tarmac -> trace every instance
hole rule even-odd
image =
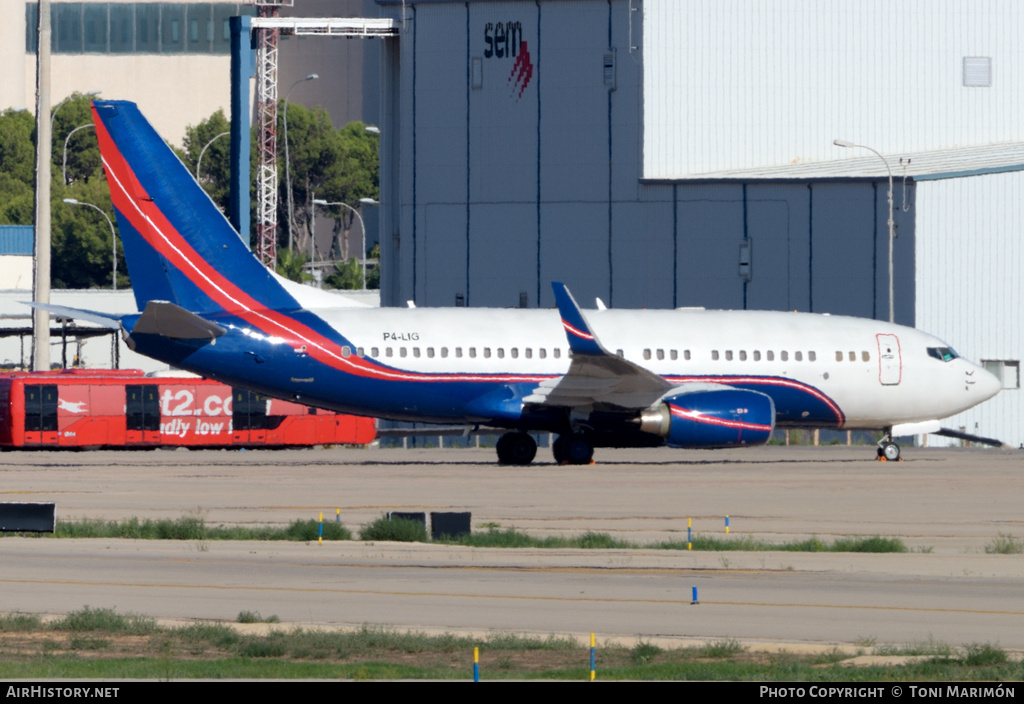
[[[426,544],[359,542],[310,543],[4,538],[0,543],[3,610],[60,615],[90,605],[167,619],[233,621],[242,609],[277,615],[284,624],[318,628],[375,627],[468,633],[515,632],[635,641],[698,642],[735,639],[767,649],[862,648],[864,644],[989,643],[1024,651],[1024,558],[1019,554],[989,554],[998,537],[1023,540],[1024,453],[1004,450],[904,448],[904,462],[876,462],[873,447],[829,446],[686,452],[667,449],[599,450],[596,465],[557,466],[544,454],[530,467],[498,467],[493,450],[343,448],[279,451],[187,450],[68,452],[7,452],[0,454],[0,501],[55,501],[58,520],[203,517],[207,525],[282,525],[301,518],[339,519],[354,531],[388,511],[469,511],[474,530],[514,528],[536,536],[605,532],[643,546],[659,541],[686,541],[688,521],[695,535],[769,542],[875,535],[901,539],[910,551],[890,554],[759,551],[489,549]]]

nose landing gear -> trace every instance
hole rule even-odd
[[[886,461],[891,462],[900,461],[901,457],[901,450],[898,444],[895,443],[892,438],[892,427],[886,429],[885,435],[878,443],[877,457],[878,461]]]

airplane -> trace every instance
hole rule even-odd
[[[595,447],[727,448],[765,445],[776,428],[881,429],[884,434],[876,453],[880,459],[899,460],[898,436],[941,431],[940,420],[988,400],[1000,390],[998,378],[960,356],[945,341],[911,328],[873,320],[797,312],[609,309],[582,310],[564,283],[553,282],[556,309],[374,308],[343,302],[342,297],[281,278],[262,264],[132,102],[93,101],[94,122],[139,312],[117,318],[86,310],[77,314],[120,331],[132,349],[175,367],[272,396],[347,413],[405,421],[473,426],[505,431],[496,445],[499,463],[522,466],[534,461],[538,447],[530,433],[554,433],[553,456],[559,464],[591,464]],[[70,310],[50,305],[48,309],[67,315]]]

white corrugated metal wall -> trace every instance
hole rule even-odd
[[[885,155],[1024,140],[1024,45],[1019,41],[1024,5],[1010,0],[901,0],[681,0],[644,0],[644,177],[649,178],[681,178],[714,171],[850,158],[864,155],[832,146],[835,138],[870,145]],[[963,88],[963,57],[991,57],[991,88]]]
[[[989,360],[1020,361],[1024,353],[1024,335],[1021,322],[1024,318],[1024,282],[1021,277],[1024,255],[1021,235],[1024,225],[1021,196],[1024,191],[1024,171],[971,177],[924,181],[917,184],[917,251],[916,262],[917,302],[916,325],[952,343],[960,354],[975,361]],[[946,426],[997,439],[1017,447],[1024,442],[1024,393],[1020,388],[1003,390],[997,397],[946,422]],[[929,444],[948,442],[940,438],[929,438]]]

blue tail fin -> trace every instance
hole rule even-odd
[[[248,308],[294,309],[298,305],[272,272],[262,265],[190,173],[144,117],[134,103],[122,101],[94,101],[93,110],[100,148],[136,300],[140,311],[149,300],[169,301],[190,311],[212,313]]]

